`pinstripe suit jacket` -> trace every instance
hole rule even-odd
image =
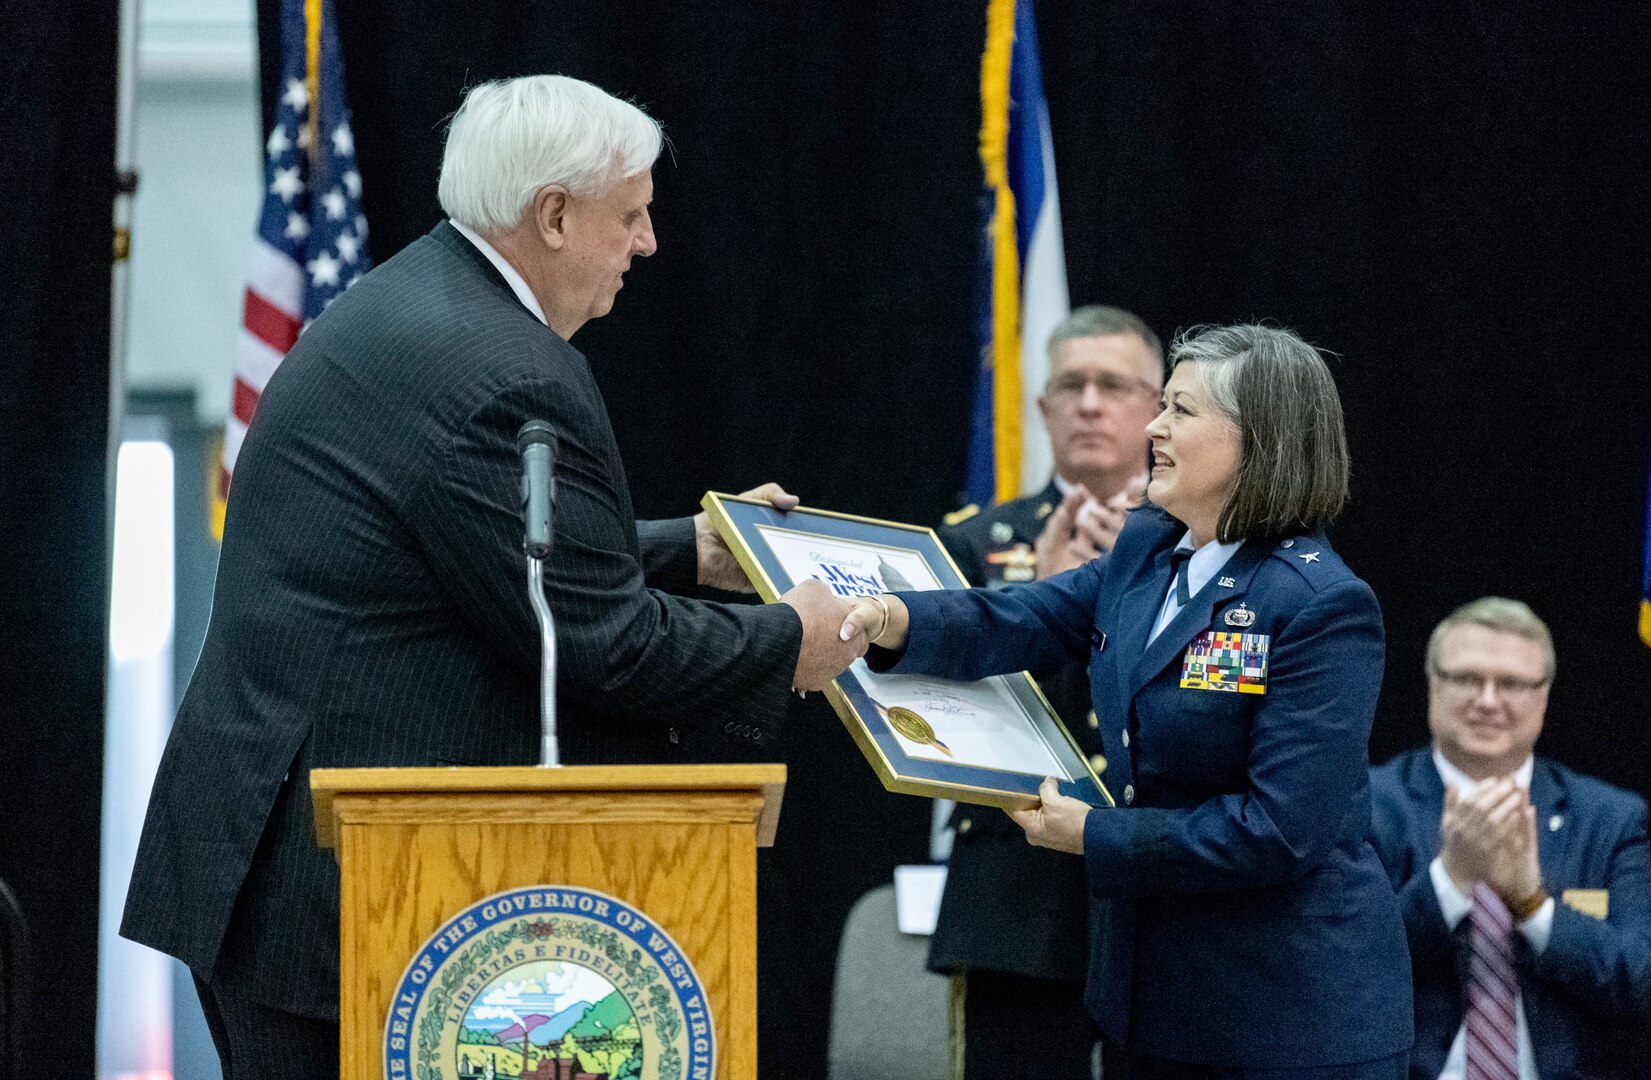
[[[575,763],[660,762],[733,756],[730,736],[754,753],[778,733],[801,641],[801,623],[786,605],[729,607],[669,595],[695,587],[696,561],[691,520],[637,524],[604,405],[584,357],[526,311],[482,254],[445,222],[356,284],[309,327],[269,383],[238,459],[209,630],[156,779],[121,931],[264,1004],[309,1016],[337,1016],[337,865],[314,845],[307,778],[310,767],[524,764],[537,760],[539,635],[525,592],[516,432],[528,418],[547,418],[558,432],[554,550],[544,574],[559,633],[559,712],[565,760]]]

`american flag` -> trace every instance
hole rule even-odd
[[[282,0],[282,88],[272,130],[266,143],[265,194],[250,262],[234,373],[231,414],[226,422],[219,498],[226,498],[236,458],[266,383],[306,325],[371,267],[366,245],[367,223],[361,211],[361,179],[357,167],[345,91],[343,65],[331,0],[318,3],[319,26],[306,21],[306,0]]]

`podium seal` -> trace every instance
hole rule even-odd
[[[713,1080],[715,1051],[711,1011],[700,981],[687,957],[669,936],[642,912],[611,896],[580,888],[547,885],[517,889],[486,897],[453,916],[414,954],[398,984],[385,1025],[384,1060],[387,1080]]]

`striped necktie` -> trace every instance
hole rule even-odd
[[[1466,1016],[1464,1022],[1465,1080],[1519,1080],[1516,1004],[1517,979],[1513,963],[1511,914],[1493,891],[1482,882],[1474,884],[1471,901],[1470,928],[1471,954],[1468,967]]]

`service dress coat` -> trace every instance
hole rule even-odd
[[[558,628],[558,714],[564,760],[571,763],[672,762],[719,756],[718,746],[767,746],[782,724],[801,639],[801,622],[787,605],[727,606],[680,598],[696,588],[695,538],[691,521],[637,522],[606,410],[585,358],[526,309],[481,252],[445,221],[351,287],[311,324],[269,381],[236,464],[209,630],[155,780],[121,932],[181,959],[196,973],[269,1007],[320,1018],[337,1017],[338,871],[331,854],[315,847],[307,776],[312,767],[532,764],[539,756],[539,629],[527,598],[516,433],[527,419],[546,419],[556,431],[554,545],[543,578]]]
[[[1158,508],[1133,513],[1108,559],[1035,584],[1007,589],[904,594],[911,625],[903,654],[877,650],[868,658],[876,669],[970,679],[1070,660],[1086,661],[1117,809],[1094,809],[1086,818],[1083,861],[1098,916],[1085,1000],[1105,1035],[1137,1054],[1191,1063],[1253,1068],[1302,1068],[1371,1061],[1405,1052],[1412,1038],[1409,960],[1397,900],[1371,844],[1367,744],[1382,676],[1384,636],[1376,598],[1318,535],[1246,543],[1148,645],[1171,580],[1171,554],[1185,527]],[[1252,634],[1249,645],[1267,644],[1264,694],[1183,687],[1189,648],[1206,631]]]
[[[1641,797],[1538,756],[1533,763],[1529,794],[1537,813],[1538,857],[1543,885],[1556,899],[1550,939],[1540,955],[1534,954],[1522,934],[1513,938],[1520,993],[1538,1075],[1546,1080],[1633,1075],[1619,1049],[1630,1038],[1651,1029],[1651,846],[1647,833],[1647,804]],[[1437,1079],[1464,1015],[1461,973],[1465,968],[1471,917],[1448,930],[1428,868],[1437,855],[1445,787],[1428,748],[1404,752],[1372,772],[1375,844],[1397,890],[1411,948],[1415,985],[1416,1038],[1410,1072],[1418,1080]]]

